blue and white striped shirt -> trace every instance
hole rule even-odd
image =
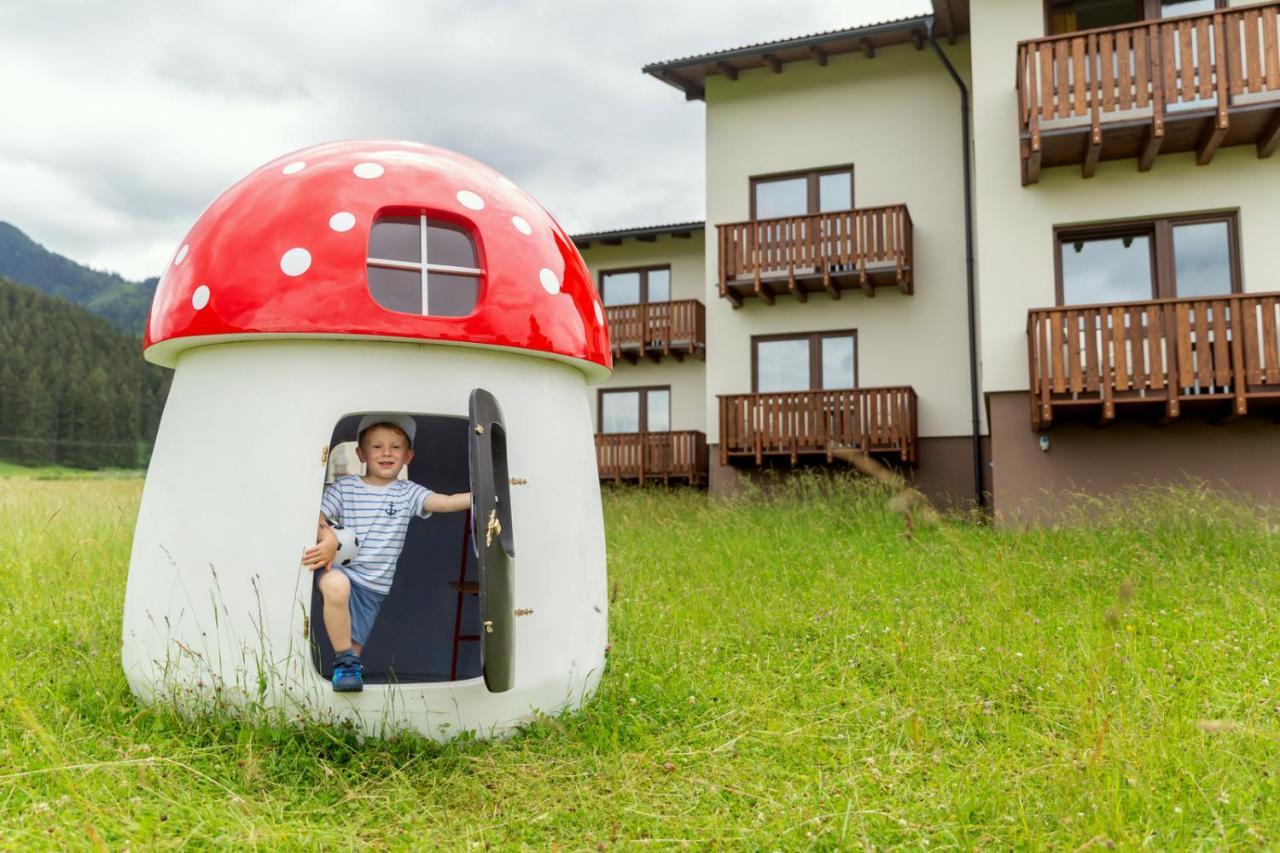
[[[389,592],[410,520],[415,517],[427,518],[430,514],[423,510],[423,504],[432,491],[409,480],[397,480],[384,487],[369,486],[358,476],[351,475],[340,478],[325,489],[322,499],[322,514],[355,531],[358,541],[358,557],[343,568],[353,582],[384,595]]]

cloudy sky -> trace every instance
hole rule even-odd
[[[926,12],[929,0],[636,0],[420,0],[185,2],[142,0],[3,0],[0,11],[0,216],[48,248],[89,265],[139,279],[156,274],[199,213],[218,193],[263,162],[313,143],[351,137],[404,138],[448,147],[491,164],[525,187],[572,232],[702,218],[703,106],[638,71],[648,62]]]

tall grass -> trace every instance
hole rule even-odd
[[[0,675],[0,833],[6,846],[82,847],[99,845],[384,846],[528,845],[585,848],[641,843],[794,848],[876,846],[1265,846],[1280,842],[1279,751],[1277,518],[1198,490],[1147,493],[1088,516],[1108,523],[1022,531],[997,530],[958,520],[909,531],[878,490],[859,482],[801,478],[781,492],[722,503],[685,491],[608,490],[605,496],[612,594],[610,664],[596,699],[574,716],[542,721],[507,742],[436,745],[411,737],[363,744],[343,729],[244,722],[218,715],[188,719],[132,701],[118,666],[119,622],[132,526],[140,482],[0,480],[0,646],[8,656]]]

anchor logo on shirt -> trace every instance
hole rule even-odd
[[[388,517],[395,517],[398,513],[398,506],[393,502],[385,505],[383,510]]]

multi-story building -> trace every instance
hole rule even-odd
[[[1106,491],[1125,485],[1192,475],[1257,495],[1280,497],[1280,434],[1268,410],[1280,400],[1280,250],[1280,174],[1270,156],[1280,140],[1280,1],[1246,5],[1207,0],[934,0],[934,14],[652,64],[644,71],[706,103],[706,212],[703,278],[681,286],[705,303],[705,361],[679,395],[672,367],[622,365],[602,394],[600,431],[615,431],[603,401],[623,387],[670,387],[669,418],[707,434],[709,483],[717,489],[756,467],[828,462],[834,449],[853,447],[899,465],[932,495],[971,499],[980,490],[1003,518],[1046,509],[1063,490]],[[697,235],[678,243],[661,228],[579,236],[587,262],[605,278],[613,267],[686,269]],[[685,411],[700,382],[703,412]]]

